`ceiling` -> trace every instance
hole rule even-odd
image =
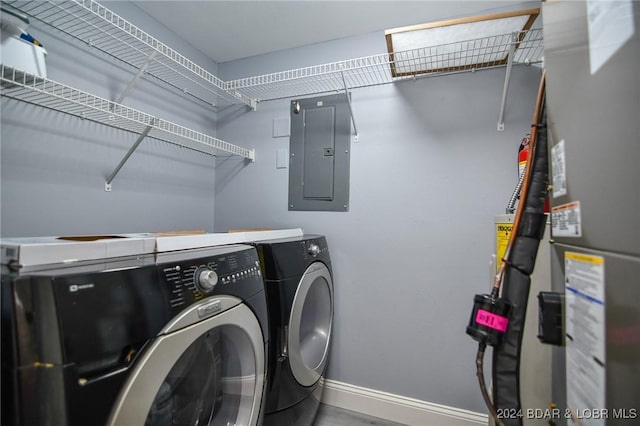
[[[237,0],[233,1],[211,0],[207,1],[134,1],[138,7],[218,63],[222,63],[238,59],[391,28],[435,21],[448,18],[466,16],[492,12],[498,9],[518,9],[535,6],[537,2],[468,0],[464,1],[384,1],[370,0],[350,1],[270,0],[252,1]]]

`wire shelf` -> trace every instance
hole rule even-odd
[[[146,73],[181,91],[190,95],[210,105],[217,106],[221,104],[245,104],[255,108],[255,103],[248,97],[241,93],[228,91],[226,83],[185,57],[100,4],[93,0],[49,1],[18,1],[6,2],[28,16],[45,23],[139,70],[143,69]]]
[[[514,44],[513,64],[528,64],[541,62],[543,55],[543,38],[541,28],[488,37],[391,53],[386,53],[234,80],[225,82],[93,0],[48,1],[6,1],[22,12],[98,49],[156,78],[177,89],[212,105],[231,104],[244,104],[253,108],[261,101],[341,91],[390,83],[405,79],[496,67],[506,65],[510,49]]]
[[[405,79],[481,69],[506,65],[511,45],[515,45],[513,64],[529,64],[541,62],[543,57],[543,38],[541,29],[530,30],[465,41],[386,54],[381,54],[291,70],[228,81],[228,90],[240,92],[251,98],[261,101],[340,91],[384,84]]]
[[[140,111],[45,78],[38,77],[10,67],[2,65],[0,79],[2,83],[2,90],[1,95],[76,116],[110,126],[140,134],[144,133],[146,128],[151,127],[148,136],[177,145],[212,155],[229,154],[237,155],[252,160],[256,157],[254,150],[249,150],[165,120],[157,118]]]

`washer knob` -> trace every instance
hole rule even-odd
[[[206,294],[212,292],[216,285],[218,281],[218,277],[217,273],[213,270],[209,269],[204,269],[197,272],[196,286],[202,293]]]
[[[314,244],[311,244],[308,249],[308,253],[312,256],[315,257],[321,253],[321,250],[318,245]]]

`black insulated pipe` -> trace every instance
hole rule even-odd
[[[544,232],[546,221],[544,207],[548,192],[548,146],[545,104],[543,99],[539,123],[534,123],[538,128],[530,186],[525,198],[523,215],[507,262],[502,287],[502,297],[510,302],[512,306],[508,329],[503,337],[502,344],[494,348],[492,364],[493,394],[493,404],[498,413],[513,413],[515,415],[501,418],[505,426],[521,426],[523,421],[520,393],[520,359],[524,326],[531,281],[530,276],[533,271],[540,241]]]

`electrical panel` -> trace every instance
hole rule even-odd
[[[289,211],[348,211],[349,200],[350,139],[351,125],[347,95],[339,94],[291,101],[290,167],[289,172]]]

